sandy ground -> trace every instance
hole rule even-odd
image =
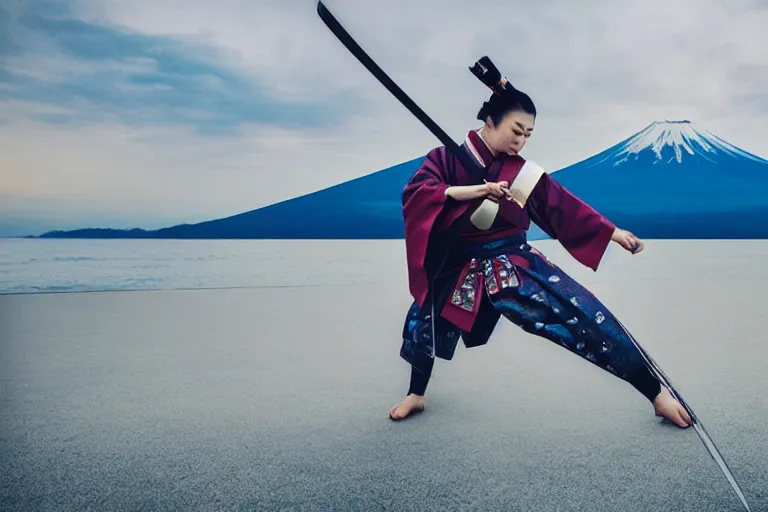
[[[438,361],[428,392],[426,412],[400,424],[387,420],[387,411],[407,390],[408,368],[398,355],[403,317],[409,301],[403,275],[388,276],[381,285],[299,288],[92,293],[0,296],[0,502],[2,510],[203,510],[440,511],[449,510],[563,511],[740,511],[743,507],[693,429],[681,430],[654,417],[651,405],[629,385],[547,341],[502,323],[487,347],[459,350],[453,362]],[[691,263],[647,261],[634,267],[622,258],[605,273],[594,274],[569,263],[563,267],[594,291],[629,327],[695,409],[739,481],[754,512],[768,510],[768,382],[765,371],[768,348],[763,320],[768,269],[765,243],[724,260],[713,251]],[[545,244],[538,244],[564,264],[562,253]]]

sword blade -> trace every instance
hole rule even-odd
[[[674,386],[655,361],[623,325],[619,321],[619,324],[645,360],[648,367],[651,371],[670,392],[670,393],[684,408],[688,413],[691,418],[693,426],[699,437],[713,459],[717,464],[742,503],[747,512],[751,511],[744,494],[725,460],[717,447],[705,429],[698,417],[693,410]]]

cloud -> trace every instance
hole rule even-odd
[[[128,28],[96,24],[70,17],[61,4],[46,3],[28,4],[16,12],[5,11],[3,17],[12,28],[3,45],[3,72],[0,76],[5,98],[68,107],[68,113],[38,118],[43,121],[75,124],[119,121],[128,124],[170,124],[191,125],[204,132],[224,130],[250,123],[268,123],[281,127],[321,127],[339,121],[333,103],[317,101],[310,97],[285,101],[273,94],[254,76],[245,76],[217,63],[217,49],[179,38],[142,34]],[[52,13],[51,4],[60,7]]]
[[[4,157],[0,175],[7,195],[30,204],[55,197],[76,212],[121,212],[129,221],[154,215],[158,222],[182,217],[194,221],[236,213],[329,186],[424,154],[439,142],[350,55],[315,15],[315,0],[224,0],[214,3],[197,0],[73,0],[53,3],[16,2],[0,14],[0,24],[8,28],[0,38],[0,149]],[[768,24],[768,8],[762,1],[652,0],[645,2],[595,0],[588,8],[563,0],[542,3],[478,1],[365,2],[327,0],[326,4],[371,56],[431,116],[457,141],[478,124],[474,116],[489,93],[466,69],[476,58],[486,54],[537,103],[540,118],[525,155],[552,171],[600,151],[660,119],[689,119],[746,150],[768,158],[765,130],[768,125],[768,56],[763,48],[763,27]]]

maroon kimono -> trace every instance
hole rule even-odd
[[[482,281],[482,273],[473,267],[480,256],[474,250],[501,254],[514,266],[531,267],[531,249],[517,255],[532,220],[582,264],[596,271],[616,227],[592,208],[566,190],[545,172],[539,176],[530,191],[524,206],[505,199],[499,200],[499,213],[489,230],[479,230],[468,221],[469,215],[480,201],[457,201],[445,195],[447,187],[482,183],[482,179],[495,182],[504,181],[514,184],[526,162],[522,157],[505,155],[494,157],[477,132],[471,130],[460,150],[465,151],[485,170],[485,176],[477,176],[464,169],[458,159],[443,147],[432,150],[404,189],[402,198],[409,283],[414,302],[406,320],[404,345],[401,354],[413,364],[417,364],[415,352],[451,359],[459,334],[468,347],[486,343],[498,317],[491,314],[477,326],[478,315],[487,299],[479,282],[467,279],[477,273]],[[472,299],[469,305],[451,299],[462,279],[466,280],[464,287]],[[425,332],[421,341],[413,334],[420,319],[422,326],[427,318],[432,332]],[[502,275],[497,269],[488,276],[497,279]]]

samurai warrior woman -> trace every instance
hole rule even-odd
[[[534,128],[537,109],[529,96],[512,85],[485,56],[469,69],[493,92],[480,108],[477,118],[484,124],[479,129],[470,131],[460,148],[475,166],[468,168],[443,146],[432,150],[404,188],[402,199],[409,284],[414,301],[406,316],[400,354],[411,366],[410,387],[403,401],[389,410],[391,420],[402,420],[425,408],[425,394],[436,358],[451,361],[460,337],[467,348],[486,344],[501,316],[534,335],[555,343],[634,386],[653,406],[656,414],[685,429],[692,424],[687,411],[648,369],[642,356],[614,315],[597,298],[528,243],[526,235],[532,221],[565,248],[577,261],[595,271],[611,241],[634,254],[643,251],[644,244],[634,234],[618,227],[560,185],[538,165],[519,156]]]

